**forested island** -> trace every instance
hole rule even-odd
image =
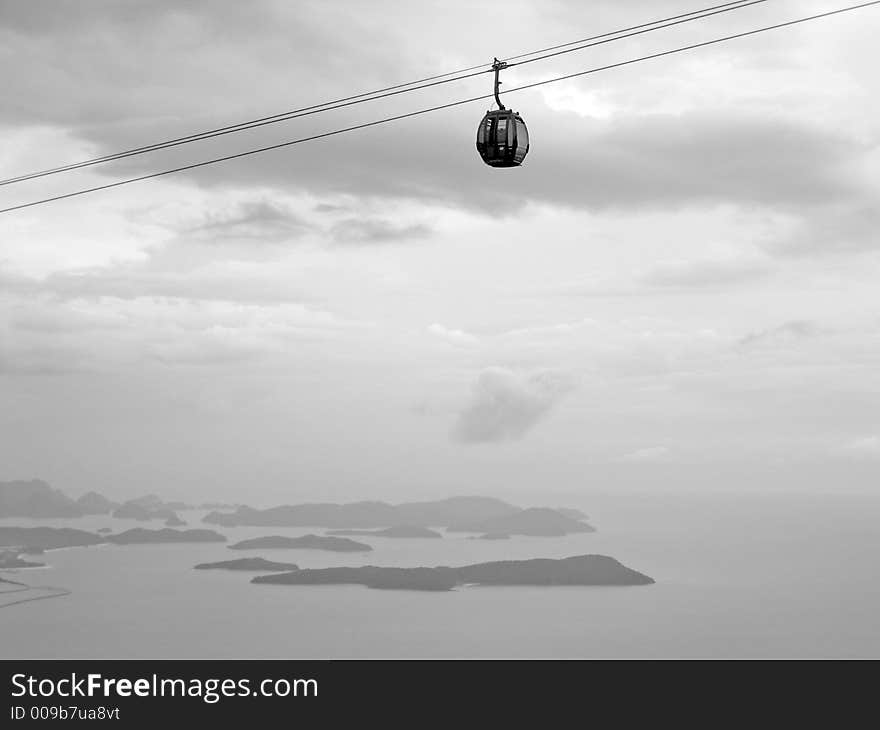
[[[613,558],[601,555],[582,555],[560,559],[541,559],[485,562],[454,568],[444,566],[431,568],[425,567],[407,568],[370,566],[305,569],[253,578],[251,582],[257,584],[303,585],[333,585],[356,584],[378,589],[396,589],[446,591],[462,585],[509,586],[633,586],[654,584],[654,579],[625,566]]]
[[[251,557],[217,562],[196,564],[193,569],[200,570],[220,570],[243,571],[278,572],[284,572],[298,570],[298,565],[291,563],[276,562],[267,560],[259,557]]]
[[[230,549],[237,550],[264,549],[303,549],[324,550],[336,552],[364,552],[373,550],[371,546],[344,537],[326,536],[309,534],[299,537],[277,536],[279,535],[248,539],[229,546]]]

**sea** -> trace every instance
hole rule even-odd
[[[557,505],[582,509],[598,532],[557,538],[515,537],[507,541],[485,541],[450,532],[441,539],[354,538],[373,544],[373,553],[347,554],[308,550],[230,551],[225,544],[106,546],[57,550],[29,558],[47,563],[45,568],[0,572],[0,577],[33,587],[6,595],[11,586],[0,584],[0,658],[781,658],[880,657],[880,496],[861,493],[624,493],[572,494]],[[655,579],[655,585],[632,587],[464,587],[448,592],[385,591],[356,586],[287,586],[250,584],[253,573],[193,570],[195,564],[252,555],[312,567],[370,564],[388,566],[453,566],[495,560],[582,555],[606,554]],[[301,535],[323,529],[220,527],[202,524],[203,511],[180,512],[190,526],[217,529],[232,541],[272,534]],[[144,524],[101,516],[69,520],[0,520],[3,525],[44,525],[121,530]]]

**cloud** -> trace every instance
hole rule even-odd
[[[844,453],[855,458],[861,459],[880,460],[880,436],[876,435],[871,435],[854,440],[843,447]]]
[[[277,106],[279,97],[289,97],[291,86],[331,87],[343,80],[343,59],[367,68],[377,65],[377,51],[365,45],[346,43],[337,30],[344,20],[331,10],[317,13],[299,4],[276,3],[271,0],[254,0],[246,5],[234,0],[195,0],[183,4],[160,0],[147,7],[131,0],[95,0],[86,7],[75,0],[0,0],[3,40],[0,46],[0,63],[6,54],[42,71],[38,74],[20,74],[8,78],[8,92],[18,103],[0,108],[0,120],[75,126],[85,134],[113,146],[134,135],[143,140],[172,138],[232,121],[258,117]],[[274,82],[265,72],[273,66],[286,65],[285,81]],[[52,105],[40,104],[39,98],[53,98]],[[237,96],[239,110],[228,102]],[[322,64],[306,63],[322,56]],[[119,149],[134,147],[140,144],[122,144]]]
[[[1,298],[0,317],[0,372],[23,374],[52,374],[72,372],[124,370],[134,365],[139,370],[146,360],[171,365],[232,365],[259,358],[287,359],[306,345],[324,347],[356,338],[368,328],[363,323],[293,301],[245,303],[226,300],[139,296],[124,298],[98,296],[67,299],[34,291],[23,297],[14,292]]]
[[[804,213],[795,223],[789,233],[769,242],[766,248],[768,252],[798,256],[847,252],[855,253],[880,249],[880,206],[877,202],[877,189],[864,191],[868,195],[856,194],[853,199],[817,207]]]
[[[57,302],[30,302],[20,304],[12,309],[9,318],[9,327],[14,330],[50,335],[69,333],[86,332],[92,330],[111,330],[123,328],[128,323],[125,316],[111,310],[98,310],[79,307],[74,303],[67,307],[59,306]]]
[[[558,336],[567,336],[577,332],[585,328],[593,327],[597,324],[596,320],[585,318],[580,320],[571,322],[562,322],[550,324],[521,327],[504,331],[500,333],[502,337],[531,339],[550,338]]]
[[[770,329],[752,332],[743,337],[739,341],[740,346],[748,346],[779,343],[816,337],[826,333],[826,329],[815,322],[807,320],[794,320]]]
[[[85,352],[81,346],[63,343],[27,343],[17,342],[5,343],[0,338],[0,374],[33,376],[62,375],[93,369],[96,365],[95,358],[92,353]]]
[[[136,300],[142,298],[169,298],[193,301],[219,301],[243,303],[300,303],[310,301],[301,289],[293,285],[284,271],[276,271],[270,267],[224,267],[217,265],[203,269],[189,270],[173,257],[165,266],[155,266],[155,258],[147,264],[121,265],[107,269],[97,268],[79,271],[60,272],[41,279],[0,272],[0,294],[11,294],[32,302],[37,296],[48,296],[62,301],[88,299]]]
[[[770,269],[766,261],[751,259],[741,259],[719,260],[706,259],[693,261],[667,262],[659,265],[645,275],[641,282],[651,287],[672,288],[689,288],[727,286],[754,280],[767,275]]]
[[[187,338],[168,339],[151,344],[148,349],[150,357],[165,365],[197,365],[212,366],[244,363],[261,357],[269,353],[268,344],[260,335],[262,333],[243,332],[234,328],[215,326],[205,330],[187,333]]]
[[[565,374],[554,371],[542,371],[530,374],[523,374],[499,367],[492,367],[485,370],[479,375],[473,389],[471,400],[460,414],[453,430],[453,439],[463,443],[493,443],[520,440],[573,388],[571,378]]]
[[[214,242],[232,239],[245,239],[275,241],[302,235],[310,226],[280,204],[264,200],[243,202],[232,208],[217,212],[209,212],[204,216],[204,220],[193,226],[181,229],[180,233],[204,241]]]
[[[398,224],[386,219],[376,218],[359,219],[353,218],[341,222],[333,226],[331,230],[331,236],[336,243],[347,245],[369,245],[410,241],[429,237],[433,230],[425,224]]]
[[[633,463],[655,463],[664,460],[671,452],[669,448],[660,446],[648,447],[636,450],[632,452],[628,453],[621,457],[621,461]]]
[[[471,345],[475,344],[479,341],[477,337],[472,334],[459,329],[450,329],[439,323],[434,323],[428,327],[428,331],[432,334],[454,345]]]
[[[287,155],[257,156],[218,175],[216,170],[195,171],[189,178],[204,186],[265,184],[322,195],[349,194],[366,198],[410,199],[455,205],[499,216],[515,214],[531,201],[593,211],[654,209],[728,203],[748,206],[779,207],[802,213],[843,201],[866,188],[854,171],[872,149],[870,143],[849,138],[842,131],[827,131],[803,121],[727,112],[695,112],[618,117],[604,122],[537,107],[528,115],[536,149],[522,170],[504,176],[504,186],[491,184],[474,155],[472,108],[429,115],[419,125],[368,130],[334,138],[332,166],[327,164],[327,147],[321,143],[301,145]],[[424,138],[432,139],[431,148],[446,150],[443,155],[424,158]]]

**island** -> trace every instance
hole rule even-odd
[[[293,572],[254,577],[251,583],[294,585],[336,585],[357,584],[376,589],[398,590],[445,591],[453,589],[459,582],[454,569],[445,567],[431,568],[406,568],[366,566],[362,567],[338,567],[318,569],[304,569]]]
[[[364,552],[373,550],[371,546],[347,538],[331,536],[322,536],[311,534],[298,537],[274,536],[263,537],[244,540],[228,547],[234,550],[265,549],[311,549],[338,552]]]
[[[191,506],[181,501],[175,501],[165,502],[153,493],[138,498],[126,501],[113,512],[113,518],[132,519],[140,521],[161,520],[165,521],[167,526],[179,526],[186,524],[177,516],[176,511],[192,509]]]
[[[343,535],[366,536],[396,538],[443,538],[442,534],[426,527],[416,526],[395,526],[389,528],[378,530],[344,529],[331,530],[326,533],[329,535]]]
[[[275,572],[284,572],[298,570],[298,565],[291,563],[277,562],[271,561],[258,557],[251,557],[225,561],[197,564],[193,569],[200,570],[209,570],[216,569],[238,571]]]
[[[596,529],[584,522],[562,514],[556,510],[545,508],[529,508],[513,514],[482,521],[468,522],[448,527],[447,532],[475,532],[479,533],[536,536],[562,536],[572,533],[592,533]]]
[[[495,498],[474,496],[470,497],[456,497],[435,501],[405,503],[394,505],[377,501],[366,501],[342,504],[326,503],[310,503],[295,505],[285,505],[263,510],[242,506],[232,513],[214,511],[204,517],[203,522],[229,527],[241,526],[308,527],[374,529],[401,525],[424,526],[444,526],[465,521],[481,521],[513,514],[522,511],[518,508]]]
[[[11,517],[21,517],[37,519],[52,518],[77,518],[82,516],[111,514],[115,517],[145,521],[159,519],[169,522],[169,526],[180,526],[184,524],[177,515],[176,511],[192,509],[190,505],[181,501],[165,502],[152,493],[120,504],[95,491],[88,491],[75,500],[40,479],[0,481],[0,518]]]
[[[84,512],[79,504],[58,490],[54,489],[44,480],[33,479],[0,482],[0,518],[11,517],[38,518],[70,518],[83,516]]]
[[[457,569],[458,576],[463,584],[505,586],[625,586],[648,585],[656,582],[651,578],[625,566],[612,557],[593,554],[557,559],[540,559],[500,561],[469,565]]]
[[[477,536],[469,536],[468,539],[475,540],[510,540],[510,535],[506,533],[501,533],[493,532]]]
[[[20,551],[16,549],[0,549],[0,570],[13,569],[20,569],[41,567],[45,567],[43,563],[27,561],[20,557]]]
[[[96,545],[106,541],[104,537],[86,531],[70,528],[34,527],[12,527],[0,526],[0,546],[21,548],[21,552]]]
[[[462,585],[493,586],[637,586],[654,584],[653,579],[623,565],[614,558],[601,555],[583,555],[559,559],[541,559],[488,562],[453,568],[443,566],[431,568],[424,567],[406,568],[369,566],[308,569],[255,577],[251,582],[257,584],[298,585],[335,585],[356,584],[377,589],[401,589],[431,591],[447,591]]]
[[[168,528],[153,530],[141,528],[135,528],[113,535],[107,536],[105,541],[119,545],[142,544],[196,543],[217,542],[226,542],[227,538],[223,535],[212,530],[201,529],[185,530],[176,530]]]
[[[109,514],[119,506],[119,504],[110,500],[103,495],[94,491],[90,491],[80,496],[76,501],[83,515],[96,515]]]

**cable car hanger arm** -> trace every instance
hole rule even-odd
[[[507,62],[501,61],[495,56],[492,68],[494,71],[494,96],[497,104],[500,110],[505,110],[506,108],[500,99],[499,93],[501,84],[500,77],[500,71],[508,66]]]

